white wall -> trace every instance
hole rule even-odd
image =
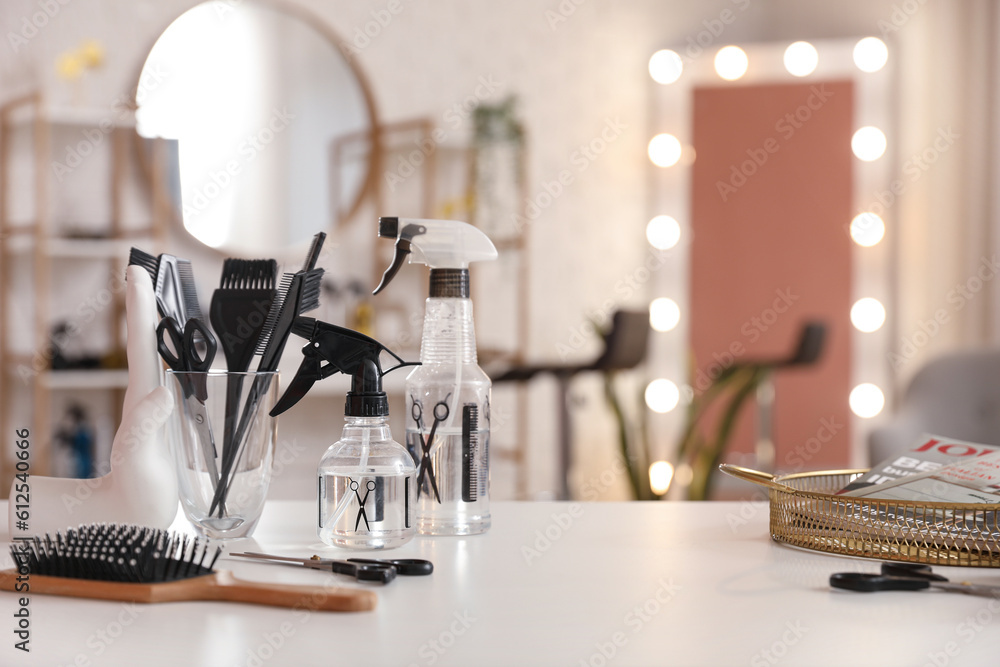
[[[900,2],[889,0],[849,0],[832,3],[789,0],[627,0],[398,1],[402,11],[394,16],[384,11],[390,2],[297,0],[349,41],[368,30],[378,34],[362,44],[358,60],[371,82],[381,118],[389,122],[422,115],[433,119],[458,143],[471,129],[471,119],[454,125],[448,111],[487,81],[496,88],[493,99],[516,93],[530,141],[529,182],[534,196],[566,169],[574,179],[532,225],[532,301],[531,358],[540,361],[560,361],[559,349],[611,298],[620,306],[645,306],[650,294],[622,288],[620,281],[640,265],[647,251],[643,233],[649,212],[650,167],[644,152],[651,124],[647,59],[657,48],[685,46],[703,30],[724,28],[713,44],[879,35]],[[0,95],[6,97],[41,82],[53,101],[104,107],[129,91],[150,45],[172,19],[194,3],[183,0],[71,0],[65,5],[49,0],[59,11],[16,54],[8,43],[0,48]],[[937,33],[951,29],[954,41],[964,18],[941,3],[913,3],[915,16],[889,35],[889,41],[901,44],[899,72],[911,86],[955,75],[937,55]],[[585,404],[577,415],[577,445],[582,464],[578,479],[592,478],[611,465],[614,432],[596,379],[582,379],[576,387]],[[533,491],[552,489],[553,387],[543,382],[532,393],[537,410],[532,432]],[[75,92],[52,74],[55,55],[85,39],[99,39],[108,50],[105,68],[87,75],[84,87]],[[960,244],[949,234],[907,237],[900,275],[920,272],[915,262],[925,262],[927,249],[946,237],[955,262],[947,278],[923,277],[938,289],[962,269]],[[13,0],[0,5],[0,26],[15,33],[46,2]],[[917,102],[899,110],[912,137],[923,137],[938,119],[927,122]],[[578,150],[611,126],[621,130],[594,161],[580,161]],[[923,291],[904,300],[900,330],[908,331],[925,310]],[[960,328],[946,333],[920,354],[986,337]],[[574,351],[565,361],[590,359],[600,348],[596,339]],[[939,207],[962,197],[962,186],[955,184],[945,200],[935,199]],[[737,18],[726,26],[717,21],[726,9]],[[908,56],[921,50],[928,55],[911,63]],[[621,495],[620,478],[607,495]],[[197,251],[182,245],[176,252],[197,255]],[[927,72],[926,64],[937,64],[937,72]],[[920,186],[933,188],[929,176]]]

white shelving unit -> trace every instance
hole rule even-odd
[[[94,400],[94,392],[104,392],[103,404],[109,406],[112,423],[118,424],[127,374],[124,364],[124,289],[103,288],[96,296],[101,304],[90,313],[79,299],[86,281],[76,278],[87,271],[112,277],[124,269],[132,244],[151,251],[163,246],[168,209],[163,187],[163,143],[153,143],[149,164],[139,164],[133,114],[121,109],[47,108],[40,93],[17,98],[0,107],[0,431],[6,434],[25,427],[31,430],[31,473],[49,475],[55,422],[54,406],[56,394],[74,393],[76,397]],[[49,362],[53,325],[66,318],[66,301],[70,301],[71,315],[86,323],[100,319],[104,333],[101,353],[114,367],[83,370],[52,370]],[[0,495],[6,496],[13,473],[12,439],[5,437],[0,445]],[[69,163],[74,151],[84,158],[67,173],[57,166]],[[128,209],[144,208],[142,221]],[[83,188],[74,179],[83,179]]]

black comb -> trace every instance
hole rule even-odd
[[[467,502],[476,502],[478,495],[478,469],[477,460],[479,451],[478,416],[478,406],[473,403],[463,405],[462,422],[462,501]]]

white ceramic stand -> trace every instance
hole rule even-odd
[[[157,318],[155,298],[151,279],[145,270],[134,265],[127,268],[127,289],[126,294],[128,383],[123,406],[123,418],[112,445],[109,473],[100,478],[78,479],[29,476],[30,507],[27,530],[17,529],[16,504],[11,502],[9,508],[9,534],[14,538],[59,531],[82,524],[95,522],[130,523],[165,529],[172,523],[178,508],[178,493],[175,469],[163,428],[174,406],[168,390],[160,385],[160,363],[156,348],[155,333]],[[13,501],[18,483],[16,479],[10,496]]]

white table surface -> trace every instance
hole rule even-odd
[[[878,562],[843,558],[787,548],[768,539],[766,503],[494,503],[492,531],[470,538],[418,538],[385,556],[428,558],[436,568],[430,577],[400,578],[378,591],[378,609],[362,613],[307,613],[254,605],[206,602],[136,605],[35,595],[31,599],[31,654],[13,649],[16,595],[0,592],[0,665],[418,665],[561,665],[603,667],[607,665],[922,665],[1000,665],[1000,600],[930,591],[866,594],[830,590],[829,574],[843,570],[877,571]],[[253,539],[230,543],[228,549],[346,557],[350,553],[323,546],[314,535],[315,506],[307,502],[270,502]],[[244,561],[223,556],[217,565],[249,580],[322,584],[332,577],[354,586],[345,576]],[[1000,585],[1000,570],[935,568],[951,578]],[[13,564],[4,543],[3,566]]]

